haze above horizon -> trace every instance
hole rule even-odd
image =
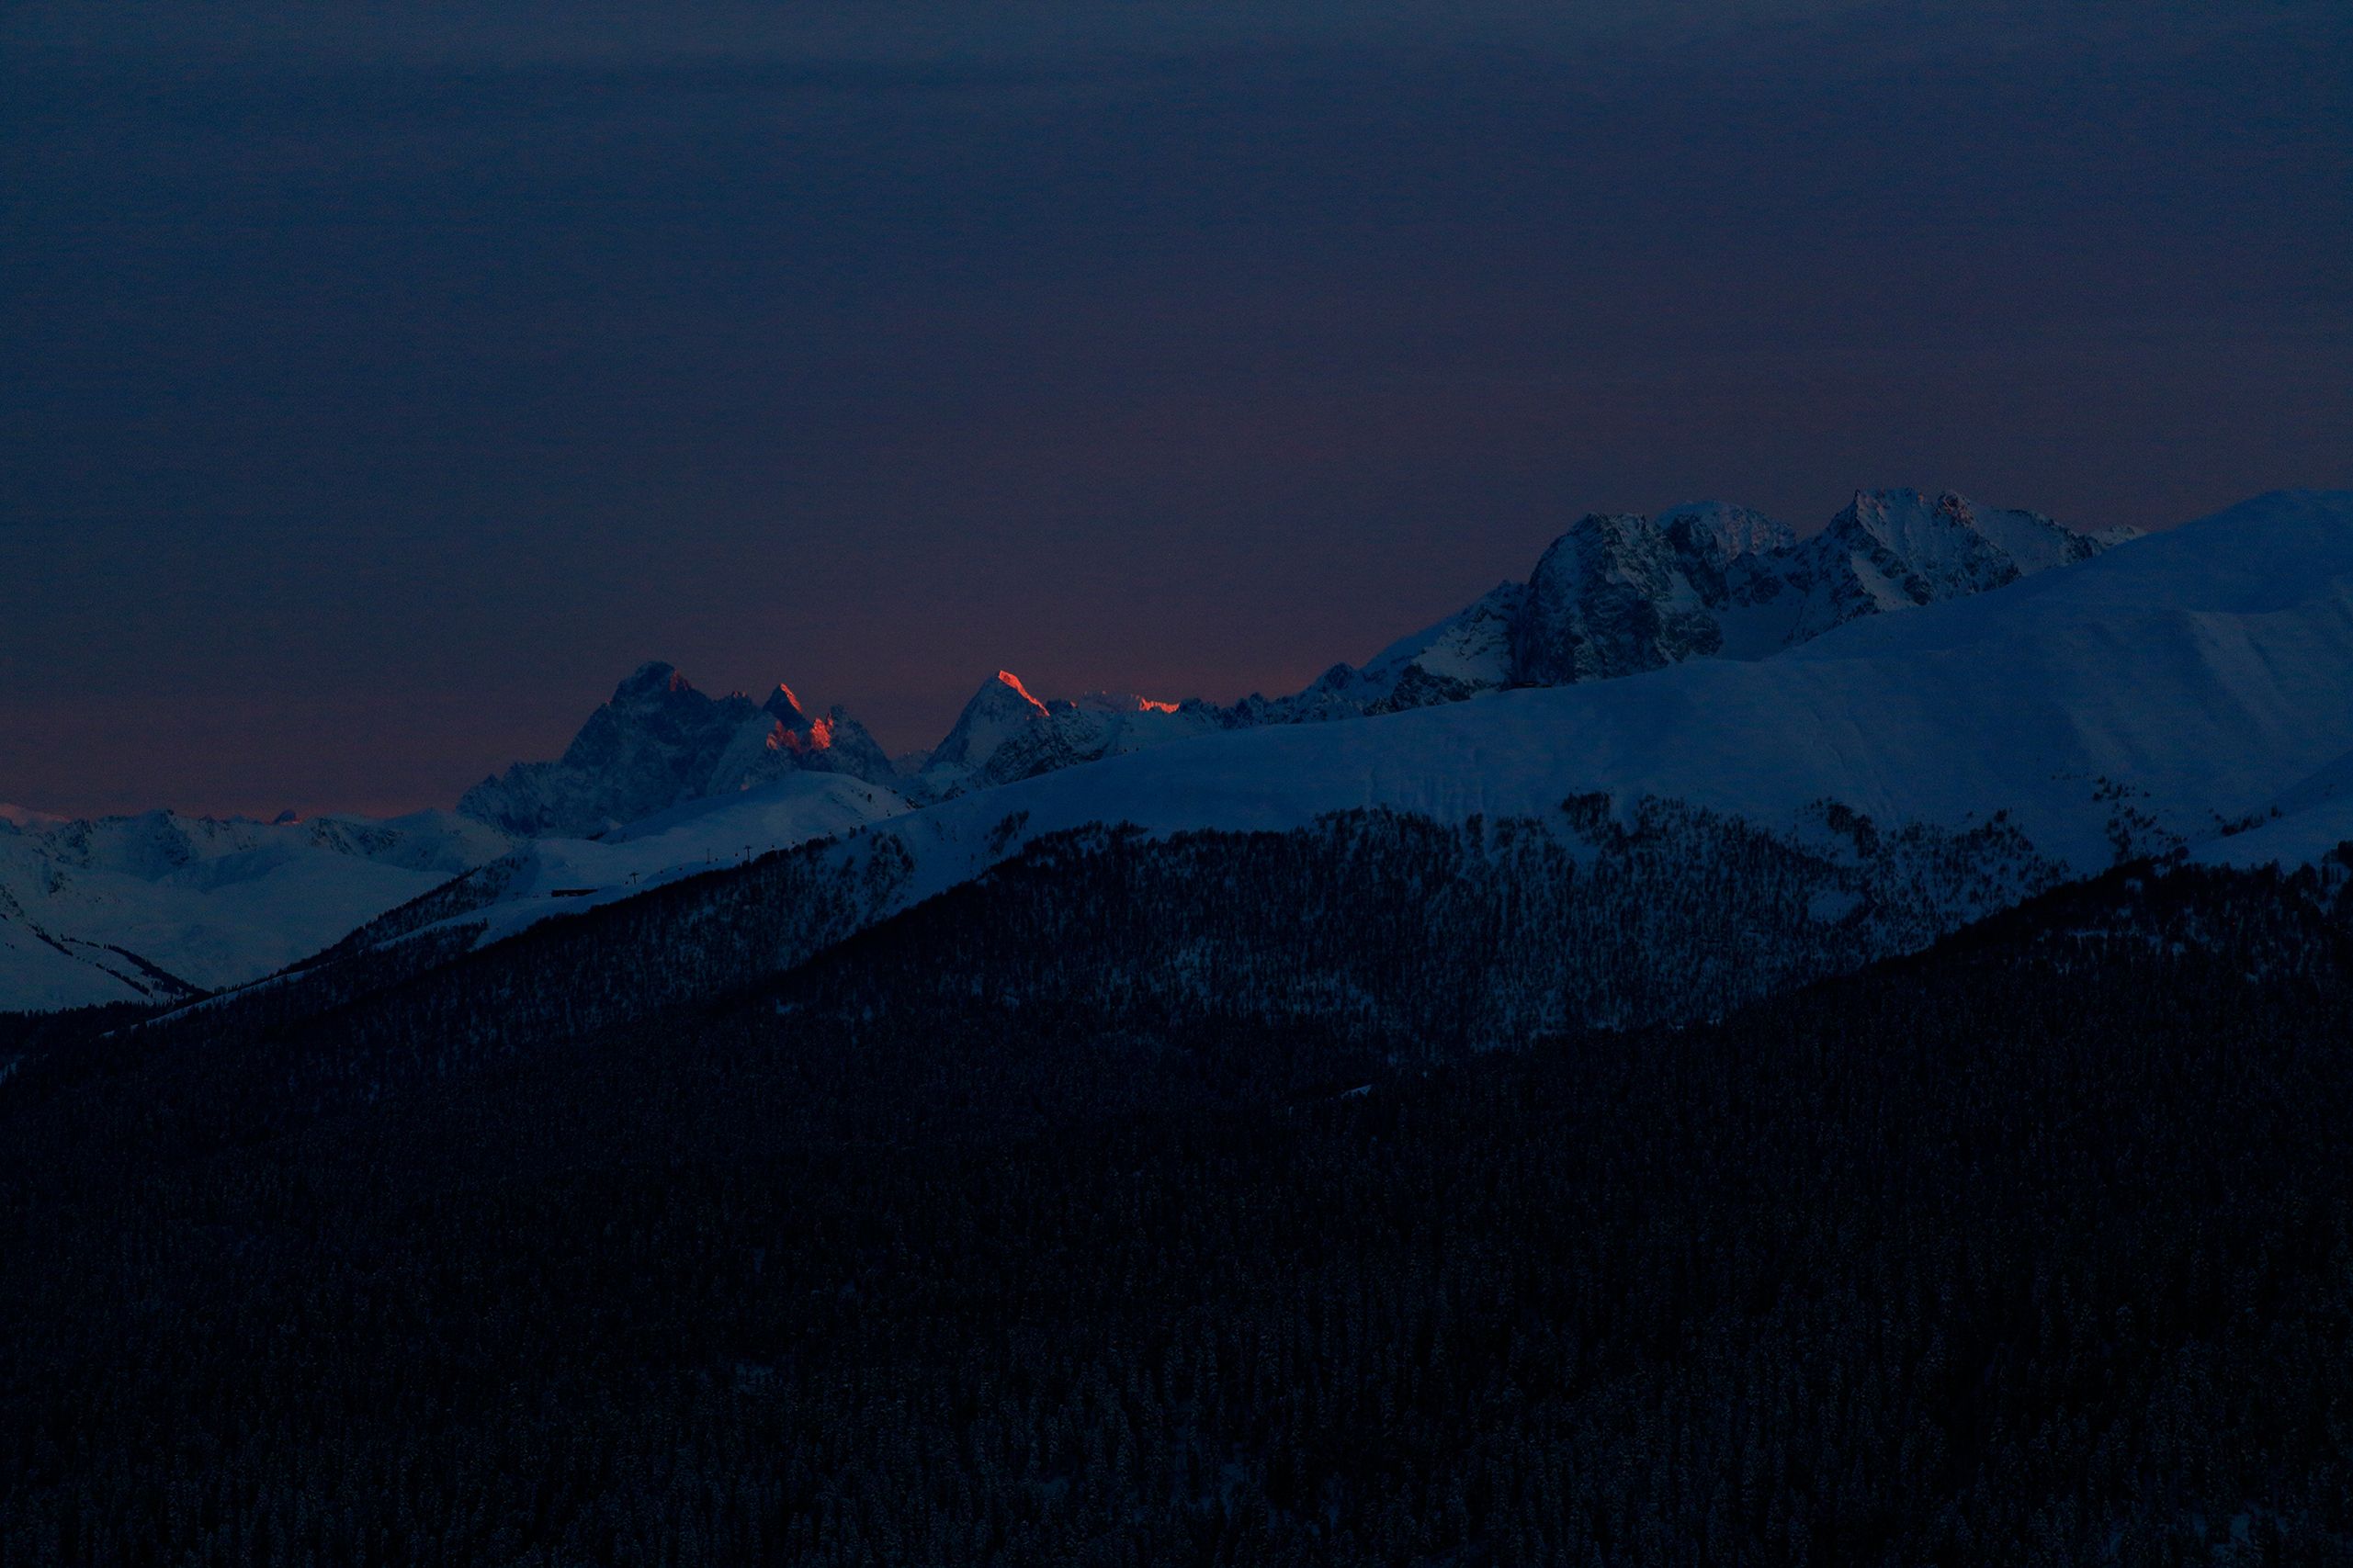
[[[1860,485],[1942,485],[2085,527],[2175,525],[2268,489],[2353,481],[2353,21],[2330,6],[1623,5],[1562,21],[1530,6],[1016,6],[985,28],[949,7],[715,7],[454,6],[418,22],[379,9],[23,5],[0,20],[0,191],[13,238],[0,256],[0,798],[47,809],[382,810],[441,804],[510,760],[551,755],[621,673],[660,657],[714,691],[786,680],[819,705],[843,702],[895,750],[935,740],[979,678],[1002,666],[1043,694],[1116,687],[1164,697],[1286,691],[1519,575],[1575,515],[1720,496],[1815,529]]]

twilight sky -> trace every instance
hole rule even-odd
[[[1860,485],[1947,486],[2082,525],[2170,525],[2274,486],[2353,483],[2353,16],[2339,4],[1670,3],[1037,3],[74,5],[17,0],[0,32],[0,799],[54,810],[401,808],[441,803],[508,760],[551,754],[630,666],[662,656],[713,691],[788,680],[808,701],[844,703],[895,750],[933,741],[975,684],[1002,665],[1045,694],[1112,686],[1167,696],[1289,690],[1525,570],[1576,514],[1721,496],[1816,527]]]

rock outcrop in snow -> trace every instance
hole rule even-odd
[[[1523,846],[1562,862],[1537,882],[1513,888],[1500,947],[1540,954],[1560,949],[1522,928],[1534,901],[1565,894],[1608,931],[1621,960],[1579,964],[1575,983],[1601,982],[1579,999],[1547,977],[1522,998],[1551,1022],[1623,1021],[1629,976],[1660,976],[1669,1010],[1739,999],[1698,975],[1725,951],[1773,947],[1782,979],[1852,966],[2119,861],[2184,854],[2256,864],[2332,847],[2353,815],[2353,492],[2277,493],[2086,564],[1897,615],[1882,604],[1772,659],[1690,659],[1621,680],[1586,680],[1421,708],[1373,723],[1250,725],[1163,751],[1041,773],[855,830],[797,861],[760,862],[712,887],[712,909],[760,908],[763,936],[747,949],[730,918],[703,921],[752,969],[806,954],[1034,850],[1051,856],[1206,832],[1347,835],[1362,821],[1420,819],[1454,835],[1455,863],[1416,896],[1453,896]],[[472,947],[566,910],[562,899],[484,901],[439,910],[449,942]],[[1013,722],[1002,734],[974,722],[965,740],[995,739],[986,767],[1054,714],[1010,689],[982,710]],[[1961,540],[1943,587],[2004,568]],[[1883,521],[1859,506],[1853,525],[1875,533]],[[1166,972],[1200,984],[1180,952]],[[1724,919],[1727,897],[1757,911]]]
[[[762,705],[739,693],[713,699],[668,663],[650,660],[619,683],[610,700],[594,712],[559,760],[519,763],[475,786],[458,802],[460,813],[524,837],[587,837],[693,800],[738,793],[798,772],[840,773],[888,788],[898,781],[892,763],[868,732],[836,705],[822,718],[809,718],[788,687],[779,684]]]
[[[1227,730],[1361,717],[1454,703],[1513,687],[1560,685],[1633,675],[1703,656],[1759,660],[1850,621],[1978,592],[2087,558],[2137,532],[2076,533],[2036,513],[1980,508],[1960,496],[1899,489],[1861,492],[1821,533],[1801,542],[1789,527],[1754,510],[1715,501],[1678,506],[1657,515],[1594,514],[1581,519],[1547,547],[1527,583],[1505,582],[1454,615],[1393,644],[1361,667],[1338,663],[1300,692],[1275,699],[1255,694],[1229,705],[1094,694],[1073,701],[1035,699],[1010,671],[985,682],[938,748],[900,763],[916,799],[943,799],[1162,743]]]
[[[1173,741],[1227,730],[1375,716],[1450,704],[1503,690],[1618,678],[1708,655],[1757,660],[1805,641],[1848,621],[1953,598],[2087,558],[2132,532],[2080,535],[2034,513],[1978,508],[1957,495],[1892,490],[1864,492],[1809,540],[1757,511],[1719,502],[1680,505],[1654,516],[1596,513],[1581,519],[1548,547],[1527,582],[1505,582],[1454,615],[1393,644],[1360,667],[1338,663],[1303,691],[1280,699],[1253,694],[1229,705],[1103,693],[1041,700],[1009,671],[984,681],[937,747],[894,761],[839,706],[813,720],[782,684],[760,705],[741,695],[710,698],[667,663],[648,662],[621,683],[556,761],[519,763],[466,794],[459,811],[524,837],[587,837],[690,801],[727,795],[799,772],[838,772],[921,802],[945,799]]]
[[[914,781],[920,793],[930,797],[948,796],[1230,727],[1224,711],[1201,702],[1168,703],[1127,694],[1091,693],[1073,700],[1035,698],[1014,674],[1001,670],[975,693],[941,744],[922,760]]]
[[[1978,508],[1963,497],[1899,489],[1860,492],[1823,532],[1801,542],[1788,527],[1753,510],[1715,502],[1679,506],[1657,515],[1593,514],[1581,519],[1547,548],[1526,584],[1505,584],[1450,620],[1386,650],[1361,671],[1340,665],[1293,698],[1247,700],[1233,710],[1241,723],[1314,720],[1430,705],[1513,686],[1545,686],[1621,677],[1703,656],[1762,659],[1861,616],[1901,611],[1997,587],[2027,575],[2084,560],[2136,532],[2076,533],[2036,513]]]
[[[1567,796],[1592,796],[1625,811],[1646,798],[1683,802],[1780,830],[1826,801],[1886,828],[1917,822],[1950,831],[2005,819],[2047,857],[2081,874],[2135,855],[2168,853],[2242,831],[2276,853],[2299,818],[2314,843],[2353,813],[2353,491],[2276,493],[2068,570],[2018,574],[2018,557],[1970,568],[2010,575],[1998,592],[1962,594],[1913,613],[1858,612],[1828,634],[1764,660],[1692,659],[1627,678],[1525,689],[1364,723],[1260,726],[1174,749],[1164,757],[1118,759],[932,808],[904,840],[921,849],[917,895],[933,892],[1035,837],[1094,823],[1135,823],[1148,831],[1289,829],[1327,812],[1376,805],[1445,820],[1554,818]]]

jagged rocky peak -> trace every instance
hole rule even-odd
[[[1463,700],[1513,685],[1547,685],[1634,674],[1699,655],[1761,659],[1853,619],[1974,592],[2078,560],[2138,535],[2134,529],[2080,534],[2035,513],[1979,507],[1955,494],[1887,490],[1860,491],[1826,530],[1802,541],[1789,525],[1753,509],[1716,500],[1685,503],[1654,515],[1595,513],[1580,519],[1548,547],[1526,583],[1506,583],[1460,613],[1388,648],[1361,669],[1340,664],[1292,697],[1247,699],[1226,711],[1229,725],[1318,721]]]
[[[1973,591],[1983,576],[1969,569],[1976,562],[2004,581],[2081,561],[2113,545],[2140,536],[2138,530],[2124,528],[2092,534],[2070,529],[2044,514],[2022,510],[1980,507],[1955,492],[1944,491],[1932,499],[1915,489],[1861,491],[1825,532],[1847,544],[1874,546],[1899,558],[1921,578],[1948,581],[1963,592]]]
[[[1867,558],[1917,604],[2000,585],[2023,574],[2029,568],[1997,542],[1968,500],[1950,491],[1931,499],[1918,491],[1906,489],[1858,492],[1853,501],[1832,519],[1824,537]],[[1987,516],[2018,525],[2002,530],[2015,536],[2037,567],[2059,564],[2065,551],[2057,540],[2068,536],[2047,520],[2027,513],[1994,513]],[[2038,523],[2051,531],[2052,539],[2032,537]]]
[[[927,768],[981,768],[1010,738],[1049,718],[1048,706],[1031,694],[1018,677],[1001,669],[981,684],[964,706],[953,727],[929,757]]]
[[[1772,568],[1742,584],[1741,601],[1771,612],[1757,625],[1771,633],[1759,653],[1803,643],[1852,619],[1924,605],[2001,587],[2024,576],[2074,564],[2138,536],[2138,530],[2115,528],[2096,535],[2073,530],[2039,513],[1980,506],[1953,491],[1930,494],[1908,488],[1859,491],[1822,533],[1766,558]]]
[[[470,789],[459,803],[459,812],[520,835],[540,837],[589,836],[691,800],[748,789],[800,770],[845,773],[888,787],[897,776],[873,738],[837,706],[824,718],[811,721],[790,689],[780,682],[760,705],[740,693],[713,699],[666,661],[643,663],[616,687],[612,698],[595,710],[557,761],[517,763]]]
[[[779,724],[792,729],[807,729],[809,723],[795,694],[788,685],[779,682],[762,706],[762,710]]]
[[[1294,696],[1251,696],[1227,706],[1101,692],[1042,700],[1009,670],[983,681],[938,747],[893,761],[838,705],[817,718],[782,684],[758,703],[740,694],[711,699],[666,662],[648,662],[624,680],[557,761],[522,764],[470,791],[460,809],[515,833],[590,834],[701,796],[748,789],[798,769],[843,773],[921,799],[950,796],[1213,730],[1363,716],[1474,698],[1514,685],[1550,685],[1635,674],[1698,656],[1763,659],[1850,621],[1972,593],[2087,558],[2132,533],[2077,534],[2036,513],[1982,508],[1951,492],[1863,491],[1824,530],[1805,540],[1769,515],[1725,502],[1687,502],[1655,515],[1596,513],[1581,518],[1545,550],[1527,582],[1505,582],[1454,615],[1393,644],[1360,668],[1340,663]]]
[[[1554,543],[1537,563],[1512,638],[1512,680],[1519,684],[1555,684],[1634,673],[1718,649],[1722,632],[1708,611],[1709,588],[1721,583],[1720,541],[1713,532],[1695,527],[1677,536],[1640,514],[1588,514]],[[1696,560],[1679,542],[1687,538],[1707,551],[1705,561]],[[1695,566],[1707,581],[1694,582]]]
[[[1624,513],[1583,518],[1548,549],[1531,580],[1526,605],[1512,627],[1512,682],[1521,684],[1552,684],[1630,674],[1704,654],[1755,660],[1808,640],[1849,621],[1993,589],[2021,577],[2087,558],[2137,532],[2078,533],[2036,513],[1979,507],[1956,493],[1898,489],[1862,491],[1817,536],[1799,541],[1786,526],[1751,510],[1712,502],[1677,507],[1653,520]]]
[[[1012,672],[1001,670],[975,693],[941,744],[912,764],[922,793],[937,797],[955,795],[1218,728],[1236,727],[1231,713],[1197,700],[1168,701],[1128,693],[1090,692],[1073,699],[1036,697]]]
[[[1752,509],[1721,502],[1701,502],[1679,505],[1658,514],[1654,522],[1680,557],[1726,565],[1739,557],[1762,554],[1794,545],[1797,534],[1789,525]]]
[[[688,679],[673,665],[662,660],[648,660],[640,665],[617,684],[610,700],[613,705],[642,706],[679,697],[699,698],[706,703],[711,699],[696,690]]]

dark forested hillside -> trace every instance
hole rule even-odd
[[[954,1002],[1035,1007],[1042,996],[1066,996],[1114,1019],[1209,1012],[1266,1021],[1293,1017],[1408,1056],[1517,1043],[1550,1030],[1716,1016],[1752,998],[1908,950],[2058,880],[2058,871],[1999,818],[1962,833],[1914,826],[1894,832],[1825,802],[1804,834],[1774,831],[1671,801],[1639,801],[1623,821],[1600,796],[1568,799],[1551,823],[1515,819],[1444,824],[1385,811],[1349,811],[1286,833],[1196,832],[1160,840],[1126,828],[1041,838],[989,874],[894,927],[944,942],[913,965],[920,984],[949,986]],[[123,1067],[174,1074],[225,1047],[243,1059],[272,1052],[277,1092],[238,1103],[239,1136],[283,1131],[288,1117],[367,1102],[757,985],[882,923],[906,903],[914,861],[901,839],[884,831],[851,846],[814,843],[531,928],[480,951],[466,916],[500,895],[506,868],[490,865],[392,913],[288,975],[167,1018],[49,1072],[61,1079]]]
[[[1729,1011],[1617,1033],[1549,1027],[1545,987],[1620,985],[1642,931],[1567,927],[1590,956],[1526,955],[1525,883],[1466,891],[1461,859],[1501,850],[1436,829],[1339,822],[1320,847],[1239,855],[1207,836],[1148,855],[1074,840],[853,937],[782,977],[616,1025],[483,953],[444,1001],[469,1031],[465,1050],[424,1030],[420,978],[266,1027],[40,1039],[0,1101],[0,1562],[438,1562],[2336,1563],[2353,1560],[2352,959],[2343,865],[2294,876],[2142,869],[2054,892],[1910,957]],[[1873,915],[1800,886],[1826,924]]]

